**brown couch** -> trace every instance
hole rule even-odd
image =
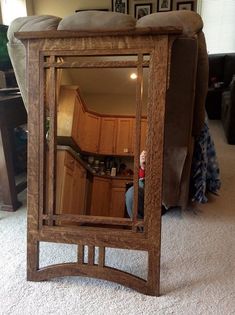
[[[209,72],[208,91],[206,101],[206,109],[209,119],[221,119],[222,101],[222,96],[224,92],[229,90],[229,86],[231,82],[232,78],[235,73],[235,53],[223,53],[219,54],[208,54],[209,66]]]
[[[163,202],[167,207],[174,206],[180,206],[184,208],[187,206],[190,198],[190,180],[191,166],[194,144],[194,139],[200,132],[204,122],[204,107],[207,90],[208,74],[208,61],[205,41],[202,30],[203,24],[199,15],[194,12],[188,11],[175,11],[163,13],[155,13],[142,18],[137,21],[131,16],[112,12],[100,12],[89,11],[85,12],[80,12],[63,19],[51,16],[35,16],[17,19],[13,22],[8,31],[9,45],[9,51],[26,106],[27,108],[27,89],[25,83],[25,53],[24,46],[14,36],[15,31],[49,30],[53,29],[64,30],[109,30],[130,29],[148,27],[154,27],[177,26],[182,27],[182,35],[178,36],[173,43],[171,63],[170,84],[167,94],[166,113],[165,144],[164,163],[163,196]]]

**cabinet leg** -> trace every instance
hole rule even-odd
[[[27,280],[32,281],[37,281],[37,272],[39,268],[39,242],[34,240],[31,240],[29,236],[28,235],[27,254]]]

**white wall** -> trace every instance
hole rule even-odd
[[[134,115],[136,110],[136,100],[135,95],[115,95],[115,98],[113,94],[105,93],[107,94],[92,95],[94,94],[87,95],[83,95],[84,100],[88,108],[92,111],[94,111],[102,114],[119,115]],[[146,99],[143,103],[142,114],[146,116]]]
[[[2,19],[3,24],[8,25],[16,18],[20,16],[27,16],[26,4],[26,0],[15,0],[13,4],[12,0],[0,0],[1,5]]]
[[[33,0],[34,12],[34,14],[38,15],[43,14],[49,14],[64,17],[75,13],[75,10],[86,9],[106,9],[106,8],[111,10],[111,1],[107,0],[101,0],[97,1],[93,0],[59,0]]]
[[[201,2],[201,15],[203,19],[204,23],[204,31],[206,39],[208,52],[211,54],[216,53],[230,53],[235,51],[235,38],[234,34],[235,26],[235,0],[204,0],[199,2]]]
[[[34,9],[34,14],[49,14],[58,16],[62,17],[73,14],[75,10],[90,9],[107,9],[111,10],[112,5],[112,1],[110,0],[66,0],[32,0]],[[153,12],[156,12],[157,0],[147,0],[137,1],[129,0],[130,15],[133,15],[134,9],[134,4],[143,3],[152,3],[153,8]],[[172,5],[173,10],[176,10],[177,2],[182,2],[182,0],[172,0],[173,6]],[[196,11],[197,0],[194,0],[194,8]]]

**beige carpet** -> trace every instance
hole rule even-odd
[[[157,298],[143,295],[117,284],[104,281],[80,277],[67,277],[39,283],[25,281],[26,257],[26,211],[24,207],[14,213],[0,212],[0,314],[72,314],[169,314],[183,314],[190,315],[203,314],[224,315],[235,314],[235,146],[227,146],[220,123],[219,121],[210,122],[213,137],[215,141],[221,169],[222,187],[219,197],[212,196],[209,203],[199,207],[197,213],[172,211],[163,217],[162,228],[161,290],[161,296]],[[130,271],[141,276],[146,276],[146,256],[142,253],[137,253],[120,250],[110,250],[108,257],[109,264],[113,266],[119,265],[125,270]],[[75,260],[75,250],[74,246],[42,244],[41,266],[54,262]]]

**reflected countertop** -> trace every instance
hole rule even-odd
[[[57,150],[63,150],[67,151],[83,166],[89,173],[95,177],[97,177],[109,179],[124,180],[131,181],[133,180],[133,176],[129,176],[119,175],[115,176],[107,175],[103,175],[96,173],[93,172],[91,167],[89,167],[87,163],[81,158],[81,155],[74,150],[69,146],[62,145],[58,145],[57,148]]]

